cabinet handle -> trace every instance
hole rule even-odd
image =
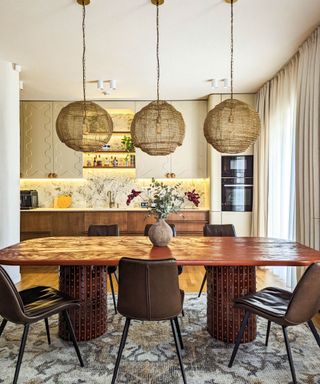
[[[56,178],[59,176],[55,173],[52,173],[50,172],[47,177],[50,178]]]

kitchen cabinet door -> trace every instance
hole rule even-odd
[[[21,122],[21,176],[25,178],[44,178],[48,176],[48,174],[53,172],[52,130],[52,102],[21,102],[21,112],[20,116]]]
[[[21,103],[21,176],[24,178],[46,178],[50,174],[54,173],[60,178],[77,178],[82,177],[82,153],[74,151],[61,142],[56,134],[55,121],[61,109],[68,102],[40,102],[26,101]]]
[[[55,172],[59,178],[82,178],[83,154],[68,147],[63,143],[60,140],[56,132],[56,120],[62,108],[68,104],[68,102],[53,102],[52,125],[53,151],[53,168]]]
[[[185,137],[182,146],[178,147],[172,155],[171,154],[172,171],[176,176],[178,178],[207,178],[207,143],[203,133],[203,126],[207,111],[207,101],[173,101],[172,104],[178,111],[182,113],[185,123]]]

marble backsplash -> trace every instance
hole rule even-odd
[[[120,172],[116,174],[112,171],[104,170],[99,170],[98,172],[88,171],[84,173],[84,178],[75,180],[69,179],[21,179],[20,188],[25,190],[34,189],[38,191],[39,203],[39,208],[52,208],[54,205],[54,199],[60,195],[70,195],[72,198],[72,204],[70,208],[109,208],[110,190],[114,200],[114,207],[126,209],[129,207],[126,204],[127,196],[132,189],[139,190],[148,186],[152,180],[148,179],[136,179],[133,174],[129,171]],[[209,184],[208,179],[165,179],[163,183],[170,184],[181,184],[181,191],[192,191],[194,188],[200,195],[200,202],[199,209],[207,209],[209,205]],[[141,208],[140,204],[142,199],[138,197],[130,204],[130,208]],[[184,208],[194,208],[194,205],[190,202],[186,202]]]

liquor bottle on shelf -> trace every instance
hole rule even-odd
[[[97,165],[97,158],[98,157],[94,156],[93,167],[96,167]]]
[[[110,167],[110,161],[109,157],[106,157],[105,165],[106,167]]]
[[[98,167],[102,167],[102,162],[101,157],[102,156],[98,155],[98,158],[96,162],[96,166]]]
[[[90,155],[89,154],[86,162],[86,166],[88,167],[92,167],[92,163]]]
[[[114,160],[113,156],[111,156],[110,163],[110,167],[114,167]]]

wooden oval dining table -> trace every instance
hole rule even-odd
[[[59,286],[61,291],[80,300],[80,308],[71,312],[72,321],[79,341],[94,339],[107,332],[107,307],[106,266],[117,265],[122,256],[150,260],[175,258],[178,265],[189,266],[205,266],[207,270],[207,328],[212,337],[227,342],[234,343],[243,315],[242,311],[233,307],[233,298],[256,291],[256,266],[307,266],[320,260],[320,252],[294,242],[278,239],[250,237],[174,237],[167,247],[153,247],[148,238],[135,236],[107,237],[84,237],[49,237],[27,240],[0,250],[0,264],[27,266],[59,266]],[[256,321],[253,316],[242,341],[247,343],[256,337]],[[69,336],[62,321],[59,321],[59,335],[66,340]]]

